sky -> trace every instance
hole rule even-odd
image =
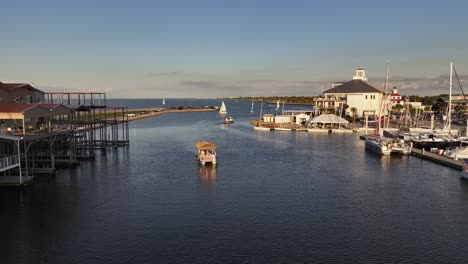
[[[468,1],[423,1],[417,0],[363,1],[251,0],[215,1],[195,0],[145,1],[91,0],[69,1],[14,1],[0,0],[2,14],[0,50],[0,82],[27,82],[47,92],[106,92],[109,98],[207,98],[238,96],[317,96],[334,82],[351,80],[357,67],[363,67],[370,82],[380,85],[384,84],[386,63],[389,65],[389,84],[399,88],[402,94],[431,95],[449,92],[449,65],[452,60],[463,86],[468,82]],[[454,92],[460,91],[458,83],[454,81]]]

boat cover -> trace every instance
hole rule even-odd
[[[212,142],[208,141],[200,141],[202,142],[197,142],[196,145],[198,149],[214,149],[218,146]]]

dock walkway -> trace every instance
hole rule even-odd
[[[412,155],[441,164],[459,170],[463,170],[463,162],[459,160],[454,160],[450,158],[440,155],[429,152],[431,151],[420,150],[422,149],[413,148],[412,151]]]

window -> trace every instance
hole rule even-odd
[[[365,99],[368,99],[368,96],[366,94]]]

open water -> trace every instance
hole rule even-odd
[[[130,123],[131,143],[129,147],[99,153],[95,161],[85,161],[78,168],[59,170],[58,175],[50,181],[38,182],[22,191],[7,189],[0,189],[0,263],[285,263],[467,263],[468,256],[468,183],[460,179],[460,172],[414,157],[381,157],[365,151],[364,144],[355,134],[345,135],[254,131],[248,122],[259,117],[260,105],[256,102],[254,115],[250,114],[251,102],[228,100],[226,106],[235,123],[227,127],[217,112],[168,114]],[[195,142],[209,139],[218,145],[219,164],[215,167],[200,167],[195,160]],[[161,107],[161,100],[116,100],[112,102],[133,107]],[[176,101],[166,98],[167,106],[220,105],[220,100],[204,100]],[[263,113],[274,112],[274,106],[263,105]]]

